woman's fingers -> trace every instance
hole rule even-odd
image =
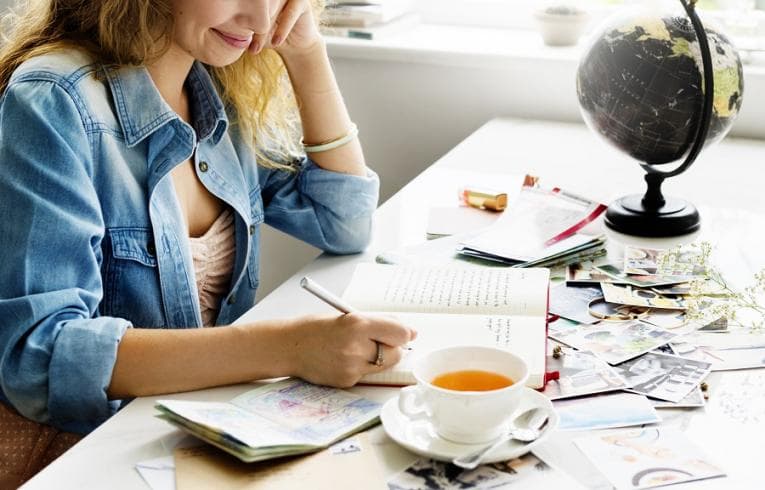
[[[368,334],[372,340],[378,341],[389,346],[402,346],[415,339],[417,334],[415,330],[403,324],[394,317],[386,316],[368,316],[369,323]]]
[[[401,347],[394,347],[377,342],[372,342],[371,355],[368,361],[367,373],[376,373],[387,369],[395,365],[401,360],[403,353]],[[378,356],[378,344],[380,350],[379,350],[381,362],[377,364]]]
[[[272,36],[270,42],[273,47],[279,46],[287,37],[299,19],[307,11],[307,2],[300,0],[288,0],[284,7],[276,19],[276,25]]]
[[[253,2],[251,8],[254,10],[250,12],[253,21],[250,27],[253,31],[253,37],[248,49],[250,53],[255,54],[259,53],[266,45],[270,39],[271,30],[272,21],[271,23],[272,16],[268,6],[268,2]]]

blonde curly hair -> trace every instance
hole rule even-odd
[[[3,45],[0,49],[0,93],[4,92],[14,71],[25,61],[33,57],[63,48],[74,47],[87,51],[95,61],[111,66],[144,65],[161,56],[169,47],[174,21],[169,0],[20,0],[17,6],[2,18]],[[233,121],[244,140],[250,143],[262,166],[291,169],[290,163],[299,153],[300,120],[294,95],[281,58],[275,51],[267,49],[256,56],[245,55],[233,64],[223,67],[208,67],[224,102],[236,116]],[[318,20],[324,0],[311,0]]]

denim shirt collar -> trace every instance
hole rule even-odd
[[[114,100],[116,113],[124,134],[128,147],[133,147],[170,121],[178,119],[178,116],[163,99],[145,67],[122,67],[118,69],[106,69],[106,75]],[[216,146],[227,130],[228,120],[224,106],[207,71],[201,63],[195,60],[186,81],[190,100],[189,101],[193,119],[192,124],[200,141],[208,139]]]

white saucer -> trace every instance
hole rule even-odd
[[[486,445],[485,443],[475,445],[469,444],[460,444],[444,439],[438,435],[428,421],[421,420],[413,421],[400,412],[398,405],[398,395],[386,402],[382,408],[380,417],[386,433],[397,443],[416,454],[441,461],[450,461],[454,458],[468,453]],[[529,443],[512,440],[493,451],[485,457],[484,462],[488,463],[508,460],[521,456],[546,439],[558,425],[559,419],[553,408],[551,401],[543,395],[532,389],[524,387],[523,397],[516,413],[537,406],[545,408],[550,411],[550,418],[544,430],[538,439]]]

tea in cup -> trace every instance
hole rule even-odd
[[[478,444],[496,439],[507,427],[507,422],[519,405],[528,376],[528,369],[521,357],[497,348],[473,346],[461,346],[437,350],[426,355],[417,361],[413,370],[417,385],[402,388],[399,398],[399,410],[411,420],[428,420],[441,438],[463,444]]]

